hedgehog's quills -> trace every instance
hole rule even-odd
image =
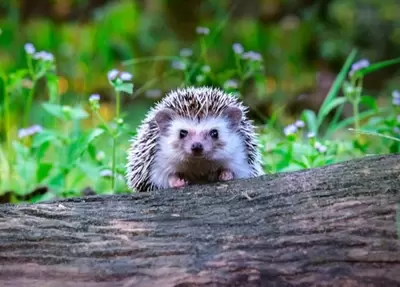
[[[234,97],[226,94],[219,89],[206,87],[198,88],[191,88],[179,89],[171,92],[150,111],[137,131],[137,135],[133,140],[128,153],[127,175],[128,188],[143,191],[170,188],[178,188],[188,184],[198,184],[254,177],[263,174],[256,136],[252,123],[246,116],[247,108]]]

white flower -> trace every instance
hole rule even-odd
[[[183,57],[190,57],[193,53],[191,49],[188,48],[184,48],[180,50],[180,56]]]
[[[327,147],[318,142],[316,142],[314,146],[318,152],[323,153],[325,153],[327,151]]]
[[[130,81],[133,77],[133,75],[131,73],[127,72],[122,72],[119,77],[120,77],[121,80],[126,81]]]
[[[196,81],[199,83],[203,82],[205,79],[204,75],[197,75],[196,77]]]
[[[262,57],[261,54],[258,53],[253,51],[249,51],[249,52],[244,53],[242,56],[243,59],[248,59],[254,61],[262,61]]]
[[[196,30],[197,33],[201,35],[208,35],[210,31],[209,28],[205,27],[197,27]]]
[[[19,138],[23,138],[41,132],[43,130],[41,126],[39,125],[34,125],[27,128],[20,129],[18,132],[18,136]]]
[[[234,89],[238,88],[238,82],[234,80],[227,80],[224,84],[224,88],[226,89],[230,89],[230,88]]]
[[[400,106],[400,92],[398,90],[394,90],[392,93],[392,103],[397,106]]]
[[[104,159],[105,157],[105,153],[103,151],[99,151],[96,155],[96,160],[100,161]]]
[[[54,60],[54,58],[53,54],[50,53],[45,51],[42,51],[35,53],[33,56],[34,59],[46,61],[50,61],[50,62]]]
[[[234,43],[232,46],[232,50],[233,48],[234,53],[238,54],[242,54],[244,51],[244,50],[243,46],[239,43]]]
[[[114,69],[110,70],[107,74],[107,76],[109,80],[110,81],[116,80],[114,79],[118,76],[119,72],[117,69]]]
[[[300,120],[297,120],[294,124],[296,127],[301,128],[305,127],[305,125],[304,121]]]
[[[310,131],[307,135],[308,138],[312,138],[315,137],[315,133],[311,132]]]
[[[91,102],[98,101],[100,100],[100,95],[98,94],[92,94],[89,98],[90,103]]]
[[[366,59],[362,59],[358,61],[351,66],[351,70],[350,70],[349,74],[351,77],[354,73],[355,72],[359,70],[369,66],[370,64],[368,60]]]
[[[152,90],[147,90],[145,94],[146,97],[149,98],[157,98],[161,97],[161,93],[162,94],[161,90],[157,89],[150,89]]]
[[[210,66],[206,65],[204,66],[203,66],[201,70],[202,70],[203,73],[209,73],[211,70]]]
[[[100,176],[103,177],[111,177],[112,175],[112,171],[108,169],[100,171]]]
[[[288,135],[296,133],[297,129],[297,127],[295,125],[291,124],[287,126],[283,129],[285,130],[283,131],[286,136],[288,136]]]
[[[184,62],[180,61],[173,61],[172,64],[172,68],[178,70],[185,70],[186,68],[186,64]]]
[[[28,54],[33,55],[35,52],[36,51],[34,45],[31,43],[26,43],[24,46],[25,52]]]

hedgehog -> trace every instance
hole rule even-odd
[[[172,90],[162,99],[151,108],[138,128],[136,135],[132,138],[128,152],[126,170],[126,178],[129,189],[139,191],[148,191],[171,188],[175,189],[188,185],[218,182],[255,177],[262,175],[263,171],[256,132],[252,121],[246,117],[248,109],[238,98],[215,87],[204,86],[202,87],[188,87]]]

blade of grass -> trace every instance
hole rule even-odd
[[[358,79],[358,77],[362,77],[377,70],[379,70],[389,66],[392,65],[400,63],[400,57],[396,58],[379,62],[369,65],[369,66],[359,70],[356,73],[355,71],[355,75]]]
[[[353,124],[354,122],[354,117],[349,117],[342,121],[337,124],[338,125],[333,126],[333,125],[329,127],[325,135],[326,138],[330,137],[333,132],[337,130],[345,128],[345,127]],[[359,114],[359,120],[365,119],[371,116],[378,115],[386,112],[390,109],[388,108],[383,108],[378,111],[378,112],[375,110],[368,110]]]
[[[148,57],[138,58],[127,60],[122,62],[122,65],[125,66],[133,65],[143,63],[161,61],[166,61],[175,60],[179,58],[180,57],[174,56],[157,56],[155,57]]]
[[[376,136],[388,139],[394,140],[400,142],[400,138],[396,138],[391,136],[385,135],[378,133],[368,131],[358,130],[351,128],[348,129],[351,131],[353,131],[357,133],[362,134],[374,136]]]
[[[357,49],[353,49],[347,58],[341,70],[332,85],[329,91],[327,96],[322,104],[317,116],[317,128],[316,126],[317,132],[322,123],[323,122],[327,107],[330,103],[338,94],[341,88],[342,83],[344,80],[350,67],[354,60],[357,53]]]

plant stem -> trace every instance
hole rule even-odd
[[[6,135],[6,139],[7,147],[6,151],[9,156],[8,157],[8,161],[9,169],[11,169],[12,154],[11,149],[11,138],[10,111],[9,92],[7,86],[7,80],[6,76],[3,72],[1,76],[2,78],[3,85],[4,105],[4,119],[5,117],[4,126],[4,131]]]
[[[97,110],[95,110],[95,113],[98,118],[104,126],[109,134],[111,135],[113,141],[112,144],[112,177],[111,179],[112,191],[115,192],[115,186],[116,184],[115,180],[116,160],[116,149],[117,139],[117,135],[115,134],[111,131],[106,123]]]
[[[118,121],[120,114],[120,92],[118,91],[116,91],[116,117]]]
[[[34,79],[32,83],[32,88],[30,89],[28,97],[25,108],[25,113],[23,123],[23,127],[27,127],[28,125],[28,121],[31,108],[32,104],[33,98],[36,82]]]
[[[115,194],[115,187],[116,183],[115,179],[116,161],[116,137],[113,137],[112,150],[112,180],[111,184],[112,186],[112,190]]]
[[[363,78],[361,77],[358,82],[356,86],[357,87],[356,92],[356,94],[353,103],[354,122],[354,126],[356,130],[358,130],[360,129],[359,110],[359,104],[361,100],[362,86],[363,82]],[[360,137],[360,134],[357,134],[356,137],[358,141]]]

